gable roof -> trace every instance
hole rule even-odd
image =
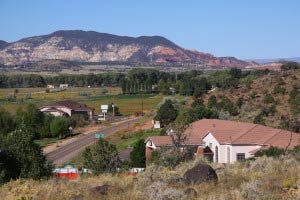
[[[173,144],[172,140],[170,136],[152,136],[148,137],[145,141],[146,142],[149,140],[151,140],[154,144],[156,147],[165,146],[171,145]]]
[[[184,133],[188,135],[188,140],[187,138],[186,144],[196,144],[201,145],[204,137],[210,133],[216,138],[220,144],[245,145],[251,145],[274,146],[280,148],[285,148],[287,147],[291,149],[295,146],[300,144],[300,134],[284,130],[278,129],[256,124],[223,120],[211,119],[203,119],[193,123],[186,129]],[[168,136],[152,136],[154,137],[149,137],[156,146],[172,145],[172,139]]]
[[[171,137],[172,136],[150,136],[145,140],[145,144],[148,140],[151,140],[157,148],[158,147],[165,146],[169,146],[173,145],[173,141]],[[195,139],[188,137],[186,141],[185,140],[184,145],[202,145],[203,143],[202,138],[197,138]]]
[[[224,120],[210,119],[204,119],[197,121],[190,124],[190,125],[184,133],[190,135],[190,137],[195,138],[204,138],[208,133],[209,132],[213,133],[214,137],[220,142],[228,142],[228,143],[238,138],[246,132],[255,127],[257,125],[255,124],[247,123],[231,121]]]
[[[274,146],[280,148],[292,148],[295,146],[300,144],[300,134],[289,131],[273,128],[261,125],[247,123],[241,122],[237,122],[221,120],[201,120],[197,122],[197,126],[205,126],[212,135],[217,139],[220,144],[225,144],[227,143],[235,145],[255,145]],[[203,138],[207,135],[206,134]]]
[[[54,103],[50,105],[44,106],[45,107],[66,107],[72,110],[77,111],[90,111],[95,109],[93,108],[88,107],[86,104],[81,104],[77,102],[69,100],[65,100],[67,101],[59,101]]]

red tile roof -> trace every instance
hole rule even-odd
[[[75,111],[87,111],[94,110],[94,108],[91,108],[89,107],[85,104],[81,104],[77,102],[68,100],[64,101],[59,101],[47,106],[43,106],[46,107],[56,107],[61,106],[69,108]]]
[[[152,137],[148,137],[145,141],[148,141],[150,139],[155,145],[155,146],[159,147],[160,146],[165,146],[173,144],[172,140],[170,136],[150,136]]]
[[[230,121],[213,119],[202,119],[191,124],[184,133],[189,135],[186,144],[202,144],[202,140],[209,132],[217,139],[219,143],[223,144],[227,143],[237,145],[262,145],[273,146],[281,148],[292,148],[295,146],[300,144],[300,134],[295,133],[284,130],[269,127],[250,123]],[[172,139],[168,136],[157,136],[153,137],[150,137],[154,144],[158,146],[167,145],[172,144]]]

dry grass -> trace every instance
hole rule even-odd
[[[231,199],[251,199],[255,200],[264,199],[300,199],[300,161],[296,158],[292,156],[286,156],[277,159],[262,157],[254,161],[248,161],[244,163],[238,163],[230,165],[220,165],[212,164],[217,171],[219,178],[219,182],[215,185],[211,183],[204,183],[197,185],[186,185],[180,181],[185,171],[200,162],[206,162],[201,159],[182,164],[172,170],[164,167],[149,166],[145,172],[139,174],[135,177],[131,177],[115,176],[107,174],[97,176],[83,177],[76,181],[72,181],[52,179],[45,181],[21,180],[12,181],[0,187],[0,199],[71,199],[77,197],[84,199]],[[112,189],[107,196],[91,192],[92,188],[104,184],[112,185]],[[194,193],[187,193],[188,189]]]

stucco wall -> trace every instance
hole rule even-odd
[[[210,133],[205,137],[204,137],[203,141],[205,144],[205,146],[209,146],[211,149],[212,150],[214,154],[213,159],[215,163],[216,161],[216,147],[218,147],[218,162],[223,163],[225,162],[226,156],[225,158],[223,153],[224,151],[224,147],[221,147],[224,145],[220,145],[218,141],[215,139],[211,133]],[[210,147],[210,143],[211,143],[211,147]]]
[[[231,163],[236,162],[237,158],[237,153],[245,153],[245,158],[249,158],[253,156],[253,155],[249,153],[249,152],[259,148],[261,147],[257,145],[239,145],[223,144],[219,144],[219,143],[214,136],[210,133],[202,140],[205,142],[205,146],[209,146],[210,142],[212,144],[212,148],[211,149],[214,153],[214,162],[216,162],[216,155],[215,148],[217,145],[218,149],[218,162],[221,163]],[[229,151],[229,158],[228,155],[228,149]]]
[[[257,145],[233,145],[232,148],[232,152],[231,150],[232,154],[231,153],[232,157],[232,162],[234,162],[238,159],[236,159],[236,154],[239,153],[245,153],[245,158],[249,158],[253,156],[249,152],[257,149],[261,147]]]

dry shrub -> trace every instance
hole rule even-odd
[[[83,177],[76,181],[51,179],[47,181],[20,180],[12,181],[0,187],[0,200],[13,199],[71,199],[77,197],[81,197],[85,199],[169,199],[249,199],[300,199],[300,161],[291,155],[276,158],[260,157],[253,161],[248,161],[227,165],[211,164],[216,169],[219,179],[217,184],[211,183],[204,183],[197,185],[185,185],[181,180],[184,172],[199,163],[208,161],[199,158],[179,165],[173,169],[151,165],[147,167],[146,171],[139,174],[135,177],[114,176],[109,174],[105,174],[98,176]],[[112,192],[105,195],[91,193],[92,188],[105,184],[112,186],[117,192]],[[185,191],[193,191],[189,193]]]

